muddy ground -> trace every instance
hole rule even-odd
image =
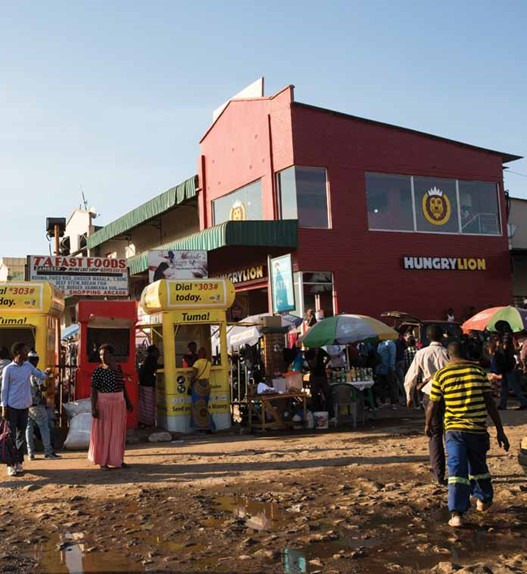
[[[527,412],[506,411],[503,416],[512,445],[508,455],[499,450],[494,439],[489,458],[496,491],[495,506],[485,515],[470,512],[466,528],[455,532],[447,526],[446,489],[432,485],[427,456],[427,441],[422,434],[423,414],[401,408],[397,411],[380,411],[378,417],[355,430],[351,428],[259,436],[237,433],[191,436],[170,443],[130,445],[126,458],[131,468],[104,472],[89,465],[84,452],[67,452],[61,461],[36,460],[26,463],[26,474],[16,478],[0,477],[0,571],[25,573],[124,572],[355,573],[465,572],[484,573],[527,572],[527,480],[516,460],[521,436],[527,436]]]

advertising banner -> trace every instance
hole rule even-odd
[[[273,258],[269,260],[269,273],[272,301],[273,313],[281,313],[293,310],[295,309],[295,303],[293,277],[292,261],[291,254]]]
[[[129,295],[127,259],[92,257],[43,256],[28,256],[29,281],[48,281],[64,292],[64,296],[125,296]]]
[[[207,251],[200,251],[170,250],[166,251],[160,250],[156,250],[148,252],[149,283],[162,279],[199,279],[208,277],[208,262]]]
[[[0,312],[10,311],[13,312],[43,312],[43,285],[30,285],[22,283],[10,283],[0,286]]]
[[[197,279],[193,280],[171,280],[152,283],[144,289],[141,300],[141,305],[146,313],[156,313],[160,311],[191,309],[207,310],[212,309],[226,309],[232,305],[235,297],[235,290],[233,285],[228,279]],[[194,318],[198,322],[203,322],[205,314],[201,311],[195,314],[190,313],[186,315],[184,322],[192,322]]]

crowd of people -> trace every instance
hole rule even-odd
[[[402,329],[397,340],[380,340],[377,345],[362,342],[347,349],[348,365],[370,365],[374,374],[374,387],[377,406],[388,405],[395,407],[404,402],[408,408],[424,408],[433,480],[440,486],[448,486],[448,506],[451,513],[449,524],[453,527],[463,526],[463,517],[470,507],[470,497],[475,497],[477,510],[486,511],[493,502],[492,478],[485,458],[490,446],[486,423],[489,415],[497,430],[497,443],[506,450],[510,447],[498,412],[507,408],[511,391],[519,402],[518,410],[527,409],[527,399],[522,391],[520,380],[527,371],[527,338],[515,336],[507,321],[497,321],[495,333],[485,336],[480,332],[472,331],[456,340],[447,341],[441,325],[429,325],[426,331],[427,346],[421,348],[412,330]],[[13,439],[15,456],[7,471],[11,477],[23,473],[24,455],[35,458],[34,433],[38,428],[46,459],[59,458],[54,449],[53,427],[44,392],[51,369],[38,370],[39,356],[23,343],[15,343],[10,351],[0,348],[1,399],[3,420],[8,422]],[[128,467],[124,460],[127,412],[134,410],[127,393],[123,371],[115,360],[112,345],[104,344],[99,347],[100,365],[92,372],[91,411],[93,417],[88,459],[103,470]],[[212,432],[215,427],[209,409],[211,363],[204,348],[191,342],[183,358],[184,366],[192,369],[188,389],[191,400],[191,421],[194,429]],[[333,358],[325,349],[308,349],[303,353],[298,345],[287,355],[290,368],[309,372],[313,409],[326,409],[333,417],[331,395],[327,374]],[[139,421],[147,427],[155,424],[154,409],[156,376],[160,351],[152,344],[139,371]],[[500,399],[497,407],[495,397]]]

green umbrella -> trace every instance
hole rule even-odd
[[[384,323],[378,320],[368,316],[349,314],[343,314],[325,319],[317,323],[306,332],[299,340],[307,347],[319,347],[338,344],[345,345],[374,338],[387,339],[398,339],[398,333],[393,329]]]

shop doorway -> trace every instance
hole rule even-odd
[[[14,343],[21,342],[25,343],[29,350],[34,349],[35,347],[35,337],[34,330],[26,327],[27,328],[0,328],[0,349],[7,349],[9,353],[10,358],[12,358],[11,353],[11,348]]]
[[[228,312],[228,322],[238,322],[246,317],[269,312],[268,293],[267,287],[264,288],[255,288],[243,290],[237,290],[235,300],[231,308]]]

